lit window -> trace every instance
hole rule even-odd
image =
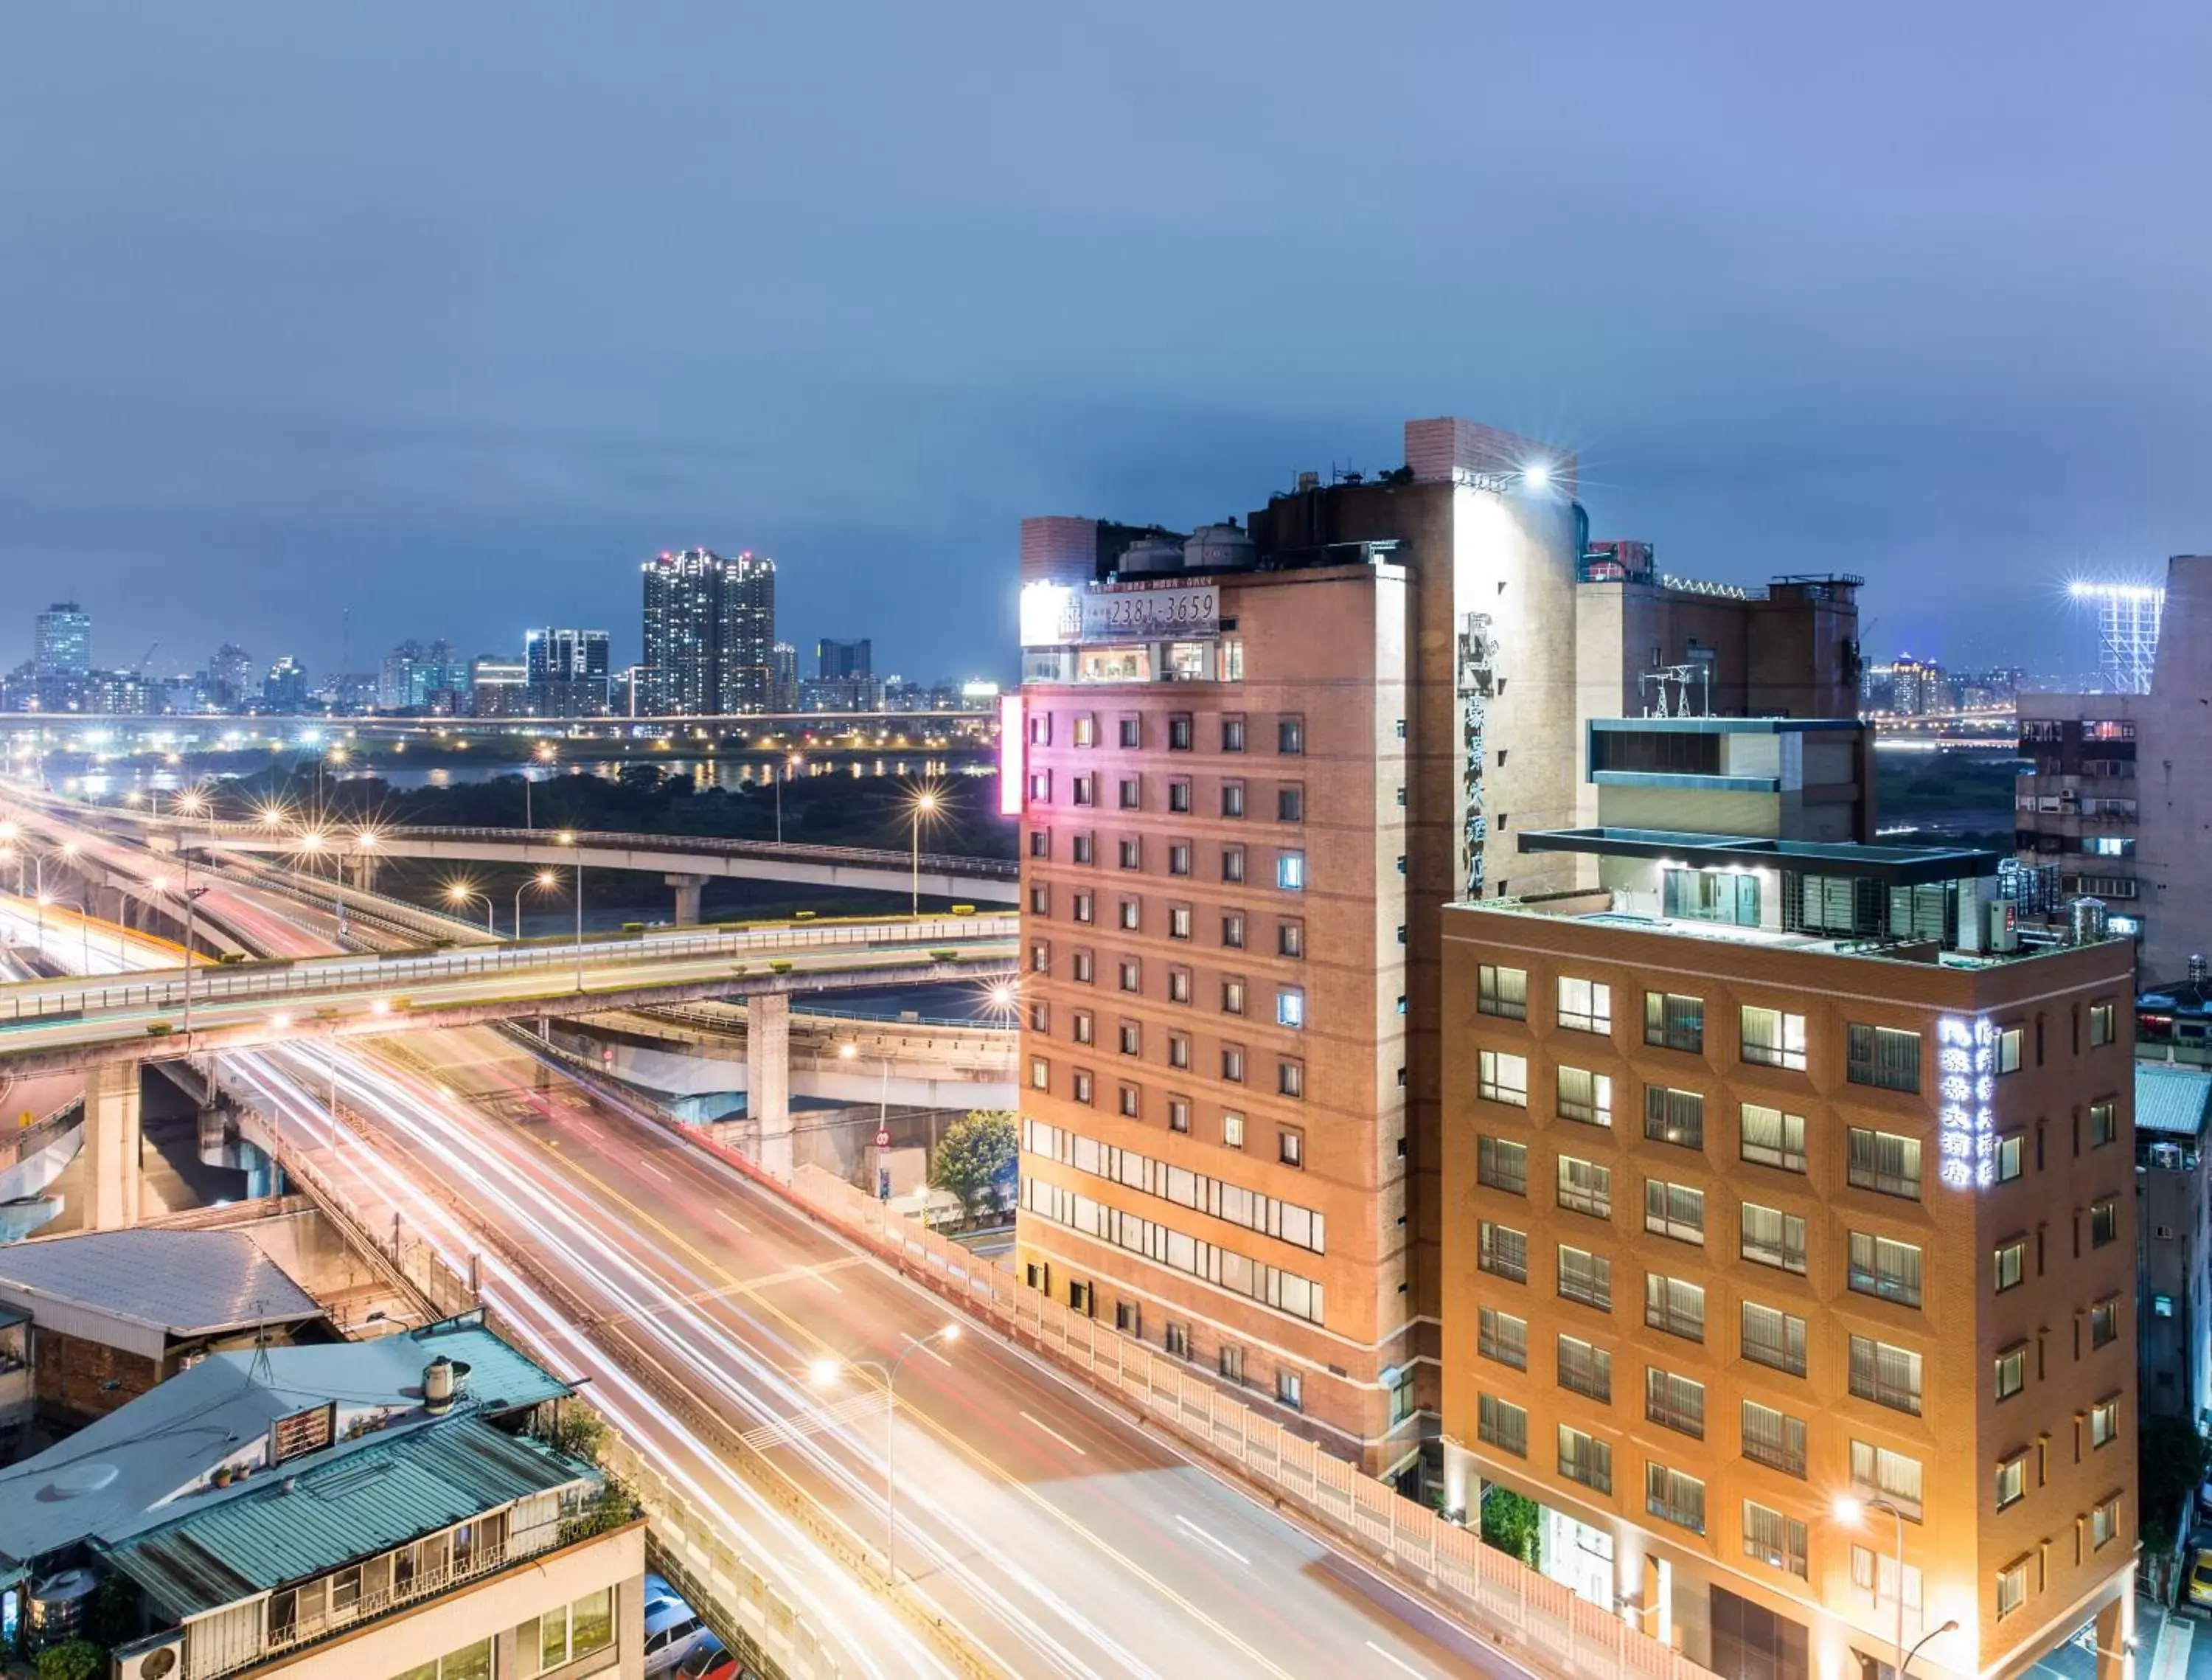
[[[1294,1029],[1303,1028],[1305,1024],[1305,1002],[1304,991],[1300,989],[1285,987],[1278,989],[1277,1001],[1277,1020],[1279,1026]]]
[[[1304,853],[1297,851],[1284,851],[1278,854],[1277,863],[1278,887],[1284,891],[1301,892],[1304,890],[1306,880]]]
[[[1527,1060],[1523,1056],[1483,1049],[1478,1055],[1478,1095],[1487,1099],[1523,1108],[1527,1106]]]
[[[1556,1069],[1557,1111],[1560,1117],[1605,1127],[1612,1125],[1612,1076],[1562,1065]]]
[[[1478,966],[1477,1009],[1480,1013],[1513,1020],[1525,1020],[1527,1012],[1527,971],[1486,964]]]
[[[1804,1017],[1774,1009],[1746,1006],[1741,1009],[1741,1056],[1746,1062],[1802,1071],[1806,1066],[1806,1021]]]
[[[1558,1022],[1560,1026],[1579,1031],[1609,1034],[1611,1029],[1609,984],[1564,977],[1558,980]]]

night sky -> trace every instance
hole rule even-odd
[[[73,594],[94,615],[96,660],[197,667],[221,638],[334,668],[348,606],[355,670],[404,635],[507,651],[534,621],[610,627],[618,661],[637,657],[637,562],[692,543],[778,558],[787,638],[874,635],[879,673],[1011,675],[1015,522],[1025,513],[1083,513],[1187,524],[1249,509],[1303,469],[1396,465],[1404,417],[1461,412],[1580,449],[1594,533],[1651,538],[1668,569],[1747,581],[1784,569],[1864,572],[1869,649],[2077,671],[2093,654],[2055,587],[2081,567],[2150,574],[2166,553],[2212,547],[2212,233],[2204,108],[2212,7],[2152,0],[2124,7],[1723,4],[912,3],[33,4],[0,7],[0,664],[26,657],[33,610]]]

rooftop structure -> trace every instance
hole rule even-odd
[[[2145,694],[2150,692],[2161,630],[2166,590],[2148,583],[2082,580],[2069,585],[2069,598],[2091,606],[2097,613],[2100,664],[2107,691],[2115,694]]]
[[[26,1311],[42,1327],[64,1330],[154,1358],[163,1355],[175,1340],[214,1338],[259,1326],[301,1323],[321,1317],[322,1306],[240,1231],[141,1228],[76,1234],[0,1245],[0,1302]]]

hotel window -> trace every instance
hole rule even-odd
[[[1278,1062],[1278,1095],[1291,1099],[1303,1099],[1304,1069],[1302,1062],[1295,1061],[1283,1061]]]
[[[2089,1009],[2090,1044],[2093,1048],[2109,1044],[2114,1041],[2116,1028],[2116,1007],[2110,1001],[2092,1003]]]
[[[1168,1039],[1168,1063],[1172,1068],[1186,1070],[1190,1067],[1190,1041],[1187,1036],[1180,1034],[1170,1034]]]
[[[1701,1481],[1651,1460],[1647,1463],[1647,1513],[1701,1535],[1705,1532],[1705,1485]]]
[[[1140,1109],[1140,1097],[1138,1087],[1123,1084],[1119,1088],[1119,1113],[1124,1117],[1139,1118]]]
[[[1121,991],[1134,994],[1141,992],[1141,965],[1137,960],[1124,959],[1118,965],[1118,982]]]
[[[1807,1171],[1805,1118],[1765,1105],[1746,1103],[1740,1106],[1740,1158],[1744,1161],[1802,1174]]]
[[[1607,1166],[1562,1154],[1557,1158],[1557,1203],[1562,1208],[1602,1219],[1609,1219],[1611,1170]]]
[[[1224,1343],[1218,1349],[1217,1362],[1218,1373],[1225,1380],[1242,1385],[1245,1379],[1245,1364],[1244,1351],[1241,1347]]]
[[[1123,715],[1117,720],[1119,746],[1123,749],[1135,749],[1141,746],[1141,721],[1138,716]]]
[[[1190,971],[1186,968],[1170,967],[1168,971],[1168,997],[1172,1003],[1187,1004],[1190,1002],[1192,995],[1192,978]]]
[[[1802,1579],[1808,1578],[1808,1531],[1805,1524],[1751,1500],[1744,1500],[1743,1550],[1747,1555]]]
[[[1525,1233],[1487,1220],[1479,1221],[1478,1238],[1478,1269],[1519,1283],[1526,1283],[1528,1239]]]
[[[1609,1128],[1612,1123],[1612,1078],[1588,1070],[1562,1066],[1556,1068],[1557,1110],[1560,1117]]]
[[[1647,1233],[1702,1246],[1705,1235],[1705,1194],[1701,1188],[1647,1178],[1645,1184],[1644,1227]]]
[[[1243,1114],[1233,1111],[1224,1111],[1222,1118],[1224,1146],[1228,1147],[1241,1150],[1244,1144],[1245,1122]]]
[[[1878,1235],[1854,1231],[1849,1233],[1848,1287],[1853,1291],[1914,1308],[1921,1306],[1923,1293],[1923,1260],[1920,1247]]]
[[[1049,947],[1048,943],[1041,941],[1033,941],[1030,947],[1030,965],[1031,971],[1041,973],[1049,971]]]
[[[1190,1129],[1190,1105],[1187,1099],[1170,1098],[1167,1106],[1169,1127],[1171,1132],[1188,1134]]]
[[[1701,1286],[1662,1274],[1646,1272],[1644,1323],[1646,1326],[1692,1342],[1703,1342],[1705,1334],[1705,1290]]]
[[[1607,1404],[1612,1402],[1611,1353],[1583,1339],[1562,1334],[1557,1339],[1558,1384],[1560,1387]]]
[[[1996,1145],[1996,1177],[1999,1183],[2009,1182],[2020,1178],[2024,1172],[2025,1138],[2023,1134],[2016,1132],[1999,1137]]]
[[[1802,1480],[1807,1477],[1807,1421],[1754,1401],[1746,1400],[1740,1406],[1740,1425],[1742,1457],[1751,1461]]]
[[[1906,1519],[1918,1521],[1923,1514],[1923,1470],[1920,1460],[1863,1440],[1854,1440],[1850,1443],[1849,1475],[1854,1490],[1865,1498],[1881,1497],[1890,1501]]]
[[[2088,1129],[2090,1147],[2100,1147],[2115,1141],[2118,1136],[2117,1101],[2111,1098],[2092,1102],[2088,1106]]]
[[[1850,1578],[1855,1589],[1869,1594],[1878,1613],[1885,1616],[1894,1616],[1901,1598],[1898,1561],[1892,1554],[1854,1543],[1850,1548]],[[1917,1566],[1907,1565],[1903,1567],[1901,1586],[1902,1603],[1908,1619],[1917,1626],[1923,1616],[1922,1573]]]
[[[1279,1164],[1294,1168],[1303,1168],[1303,1133],[1294,1129],[1284,1128],[1278,1131],[1278,1157]]]
[[[1703,999],[1698,997],[1659,992],[1646,992],[1644,1041],[1647,1044],[1692,1052],[1703,1051]]]
[[[1097,727],[1096,714],[1079,711],[1071,716],[1073,745],[1079,747],[1095,747],[1097,744]]]
[[[2000,1074],[2007,1074],[2018,1071],[2021,1065],[2024,1035],[2024,1028],[2016,1026],[1998,1029],[1996,1046],[1996,1072]]]
[[[1071,1034],[1073,1041],[1079,1044],[1088,1045],[1094,1042],[1094,1017],[1089,1010],[1074,1010],[1071,1016]]]
[[[1097,802],[1097,779],[1094,774],[1083,774],[1072,777],[1073,802],[1078,807],[1096,807]]]
[[[1478,1437],[1481,1441],[1512,1456],[1527,1457],[1527,1414],[1525,1409],[1486,1394],[1478,1396]]]
[[[1243,949],[1245,944],[1245,918],[1242,913],[1231,912],[1224,915],[1221,924],[1221,944],[1224,948]]]
[[[1042,828],[1031,829],[1029,837],[1029,855],[1034,858],[1048,859],[1051,856],[1050,830]]]
[[[1561,1478],[1583,1485],[1601,1494],[1612,1492],[1612,1456],[1610,1445],[1569,1426],[1558,1425],[1559,1473]]]
[[[1526,1370],[1528,1325],[1526,1320],[1487,1306],[1479,1308],[1478,1355],[1517,1370]]]
[[[1245,849],[1239,845],[1223,848],[1221,854],[1220,877],[1224,883],[1242,883],[1245,879]]]
[[[2089,1410],[2089,1438],[2092,1449],[2100,1449],[2116,1439],[2118,1433],[2118,1397],[2114,1397],[2097,1403]]]
[[[2016,1396],[2024,1390],[2027,1344],[2021,1343],[1998,1353],[1994,1359],[1994,1397],[1999,1402]]]
[[[1562,1298],[1609,1312],[1612,1305],[1610,1282],[1611,1265],[1609,1257],[1561,1244],[1557,1251],[1558,1293]]]
[[[1168,720],[1168,744],[1170,751],[1186,752],[1192,750],[1194,737],[1194,719],[1190,714],[1170,714]]]
[[[2100,1248],[2116,1241],[2118,1233],[2118,1205],[2115,1200],[2108,1198],[2093,1203],[2090,1211],[2090,1233],[2092,1248]]]
[[[1301,892],[1306,887],[1305,855],[1300,851],[1281,851],[1277,855],[1277,885],[1281,891]]]
[[[2028,1559],[2024,1555],[1997,1573],[1996,1588],[1996,1615],[2000,1621],[2020,1608],[2024,1604],[2027,1592],[2027,1573]]]
[[[1484,1135],[1478,1138],[1478,1183],[1488,1188],[1518,1196],[1527,1195],[1527,1145],[1511,1141]]]
[[[1039,1090],[1048,1090],[1049,1087],[1049,1063],[1044,1057],[1032,1057],[1030,1065],[1030,1082],[1032,1088]]]
[[[1285,716],[1278,720],[1278,751],[1279,754],[1295,756],[1304,754],[1303,720],[1299,717]]]
[[[1188,941],[1193,936],[1193,917],[1191,907],[1186,904],[1170,906],[1168,935],[1173,940]]]
[[[1079,924],[1092,924],[1095,921],[1095,905],[1093,895],[1087,892],[1079,892],[1073,895],[1072,908],[1073,919]]]
[[[1303,922],[1297,920],[1284,919],[1278,922],[1278,954],[1287,958],[1300,959],[1304,958]]]
[[[1118,841],[1118,867],[1124,870],[1139,870],[1142,867],[1142,850],[1141,839],[1138,837],[1123,837]]]
[[[1278,820],[1285,823],[1303,822],[1304,818],[1304,784],[1289,783],[1278,785]]]
[[[1276,1373],[1276,1397],[1279,1403],[1291,1409],[1303,1409],[1303,1376],[1301,1373],[1281,1367]]]
[[[1806,1273],[1806,1221],[1802,1216],[1747,1202],[1740,1208],[1740,1256],[1745,1260],[1800,1275]]]
[[[1224,715],[1220,721],[1220,750],[1224,752],[1243,752],[1245,749],[1245,720],[1242,715],[1233,716]]]
[[[1243,782],[1236,781],[1224,781],[1220,787],[1220,815],[1225,819],[1241,819],[1245,813],[1244,790]]]
[[[2119,1495],[2116,1494],[2109,1496],[2092,1510],[2090,1522],[2090,1538],[2092,1549],[2100,1549],[2115,1537],[2118,1533]]]
[[[1173,778],[1168,783],[1168,809],[1174,813],[1188,813],[1194,809],[1192,783],[1186,778]]]
[[[1073,861],[1086,865],[1093,863],[1095,853],[1095,837],[1091,833],[1084,832],[1073,835],[1072,843]]]
[[[1478,1055],[1478,1095],[1486,1099],[1518,1107],[1527,1107],[1527,1060],[1524,1056],[1483,1049]]]
[[[1852,1083],[1908,1093],[1918,1093],[1921,1088],[1921,1036],[1918,1032],[1851,1023],[1848,1027],[1847,1080]]]
[[[1049,770],[1032,772],[1028,778],[1028,800],[1033,805],[1050,804],[1052,798],[1052,773]]]
[[[1917,1202],[1922,1196],[1921,1157],[1922,1143],[1917,1139],[1867,1129],[1851,1128],[1847,1130],[1847,1179],[1851,1186]]]
[[[1120,809],[1134,811],[1141,808],[1141,779],[1137,777],[1125,777],[1118,781],[1118,806]]]
[[[1093,1076],[1089,1071],[1079,1069],[1073,1075],[1072,1095],[1074,1101],[1087,1105],[1093,1102]]]
[[[1807,1329],[1804,1318],[1748,1300],[1741,1305],[1740,1328],[1740,1349],[1743,1359],[1802,1378],[1807,1374]]]
[[[1243,1083],[1244,1079],[1244,1052],[1239,1046],[1224,1046],[1220,1052],[1221,1078],[1227,1082]]]
[[[1646,1367],[1646,1421],[1702,1440],[1705,1432],[1705,1391],[1703,1383],[1657,1367]]]
[[[1526,1019],[1528,990],[1526,970],[1483,964],[1478,969],[1478,1013],[1516,1020]]]
[[[1028,739],[1030,745],[1049,746],[1052,739],[1052,715],[1048,711],[1030,712],[1028,720]]]
[[[1168,1324],[1164,1330],[1164,1349],[1171,1357],[1187,1360],[1190,1358],[1190,1350],[1188,1325]]]
[[[1609,984],[1561,976],[1558,982],[1558,1023],[1562,1028],[1605,1034],[1611,1033]]]
[[[1140,1028],[1137,1023],[1123,1021],[1118,1026],[1118,1039],[1120,1053],[1125,1056],[1136,1056],[1140,1054]]]
[[[2002,1293],[2024,1282],[2027,1245],[2025,1238],[2020,1238],[2000,1245],[1995,1249],[1993,1257],[1994,1292]]]
[[[1995,1474],[1995,1508],[2000,1511],[2025,1497],[2027,1455],[2023,1452],[1997,1464]]]
[[[1279,987],[1277,996],[1277,1025],[1291,1029],[1302,1029],[1305,1023],[1305,1004],[1304,995],[1301,988]]]
[[[1092,952],[1079,949],[1072,954],[1072,978],[1078,983],[1088,984],[1092,983],[1094,975],[1094,962]]]
[[[1746,1062],[1802,1071],[1806,1066],[1806,1020],[1802,1015],[1787,1013],[1778,1010],[1746,1006],[1741,1009],[1741,1056]]]
[[[1245,1012],[1245,983],[1241,977],[1224,977],[1221,985],[1221,1008],[1223,1013],[1241,1017]]]
[[[1042,1034],[1049,1034],[1050,1006],[1045,1000],[1031,1000],[1029,1008],[1029,1025],[1031,1031]]]
[[[1850,1391],[1856,1397],[1918,1416],[1922,1409],[1922,1357],[1919,1353],[1868,1337],[1851,1336],[1849,1342]]]
[[[2113,1298],[2094,1305],[2089,1312],[2092,1349],[2100,1348],[2117,1339],[2118,1300]]]
[[[1645,1087],[1644,1136],[1649,1140],[1669,1143],[1692,1149],[1703,1149],[1704,1097],[1700,1093],[1657,1086]]]

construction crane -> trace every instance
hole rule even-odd
[[[143,676],[160,645],[158,638],[147,648],[140,660],[132,668]]]

